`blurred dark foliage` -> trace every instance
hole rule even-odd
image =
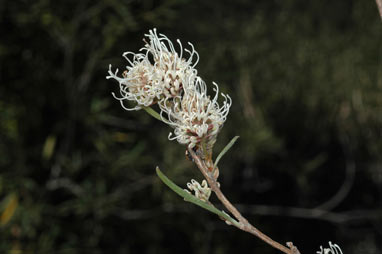
[[[192,178],[201,179],[196,167],[184,158],[184,147],[167,140],[169,128],[143,112],[126,112],[112,96],[110,92],[119,90],[117,84],[106,80],[108,64],[121,68],[127,64],[121,56],[124,51],[137,51],[142,45],[143,34],[155,26],[172,40],[192,41],[200,55],[199,73],[209,83],[216,81],[222,90],[233,98],[234,104],[216,145],[216,153],[235,135],[241,135],[240,140],[220,162],[222,189],[252,223],[279,242],[293,241],[303,253],[313,253],[330,240],[340,245],[345,253],[382,253],[382,24],[374,1],[354,0],[330,1],[306,1],[300,0],[266,1],[241,0],[237,1],[166,0],[160,1],[97,1],[1,0],[0,8],[0,252],[13,254],[82,253],[278,253],[250,235],[228,226],[212,214],[184,202],[161,183],[155,175],[155,166],[159,165],[172,180],[183,186]]]

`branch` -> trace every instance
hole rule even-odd
[[[348,137],[344,135],[341,139],[342,139],[341,145],[342,145],[346,163],[345,166],[346,170],[346,174],[345,179],[338,192],[327,201],[320,205],[314,208],[317,211],[321,210],[323,211],[329,211],[333,209],[337,206],[346,198],[350,191],[354,183],[356,170],[356,165],[350,142],[349,141]]]
[[[379,13],[381,17],[382,20],[382,0],[376,0],[377,8],[378,6]]]
[[[212,172],[210,172],[204,162],[196,154],[192,149],[188,148],[188,150],[194,161],[203,175],[207,181],[211,189],[222,203],[227,210],[239,221],[239,225],[234,225],[242,230],[252,234],[264,241],[273,247],[287,254],[300,254],[297,248],[290,242],[287,242],[288,248],[277,242],[273,240],[248,222],[241,214],[231,203],[224,195],[221,190],[218,183],[213,176]]]
[[[361,210],[352,210],[340,212],[334,212],[313,208],[290,207],[284,206],[263,205],[259,205],[235,204],[243,213],[253,215],[278,216],[292,217],[296,218],[305,219],[313,219],[326,221],[339,224],[344,223],[354,222],[355,221],[376,220],[380,219],[381,209]]]
[[[367,209],[351,210],[339,212],[334,212],[318,210],[313,208],[290,207],[265,205],[234,204],[245,214],[254,215],[290,217],[300,219],[307,219],[325,221],[337,224],[361,222],[371,223],[375,223],[380,217],[382,210],[377,208],[368,210]],[[189,206],[182,203],[175,205],[171,203],[165,203],[155,208],[145,209],[129,209],[115,208],[113,214],[125,220],[143,220],[158,216],[162,213],[192,213],[194,210],[190,210]]]

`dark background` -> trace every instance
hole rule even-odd
[[[200,55],[198,71],[208,84],[215,80],[223,91],[233,97],[233,106],[215,147],[215,155],[236,135],[242,137],[220,163],[222,190],[253,224],[279,242],[293,241],[302,253],[314,253],[329,241],[338,243],[346,254],[376,254],[382,251],[382,24],[374,0],[312,1],[298,0],[268,1],[241,0],[235,1],[174,0],[152,1],[48,1],[1,1],[0,8],[0,253],[72,254],[77,253],[194,253],[280,253],[251,235],[228,226],[211,213],[184,202],[155,176],[155,168],[158,164],[165,174],[182,187],[192,178],[202,180],[197,168],[184,157],[185,147],[167,140],[170,128],[141,111],[131,112],[124,111],[110,93],[119,91],[117,83],[105,78],[109,64],[123,69],[128,63],[120,55],[125,51],[138,51],[143,45],[142,36],[154,27],[174,41],[179,37],[184,45],[188,41],[193,43]]]

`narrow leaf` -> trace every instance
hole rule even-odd
[[[224,148],[217,157],[214,164],[214,167],[215,169],[218,164],[218,163],[223,156],[233,145],[239,137],[240,136],[235,136]]]
[[[160,115],[154,110],[150,107],[142,107],[145,111],[153,117],[157,119],[158,120],[163,121]]]
[[[159,167],[156,167],[156,172],[159,178],[171,189],[179,195],[184,198],[184,200],[195,204],[213,213],[214,213],[230,222],[231,223],[237,226],[240,226],[239,222],[238,222],[223,211],[218,210],[218,209],[211,205],[197,198],[193,195],[187,192],[178,186],[160,171]]]

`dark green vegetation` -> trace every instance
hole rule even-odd
[[[83,253],[100,254],[147,253],[279,253],[254,237],[227,225],[206,211],[183,201],[157,178],[154,170],[157,165],[178,185],[183,186],[192,178],[200,180],[201,176],[193,164],[185,159],[183,146],[167,140],[169,128],[144,112],[126,112],[110,94],[118,90],[117,83],[105,79],[109,63],[121,69],[127,64],[121,56],[123,51],[137,51],[142,45],[143,34],[155,26],[172,40],[192,41],[201,56],[198,71],[208,84],[215,80],[224,92],[231,95],[234,104],[216,144],[216,154],[236,135],[242,136],[220,162],[222,189],[252,223],[280,242],[293,241],[303,253],[313,253],[330,240],[339,244],[346,254],[359,253],[376,254],[382,251],[382,25],[374,0],[314,1],[297,0],[271,1],[240,0],[236,1],[117,1],[113,0],[101,1],[9,1],[1,0],[0,6],[0,253],[66,254]]]

